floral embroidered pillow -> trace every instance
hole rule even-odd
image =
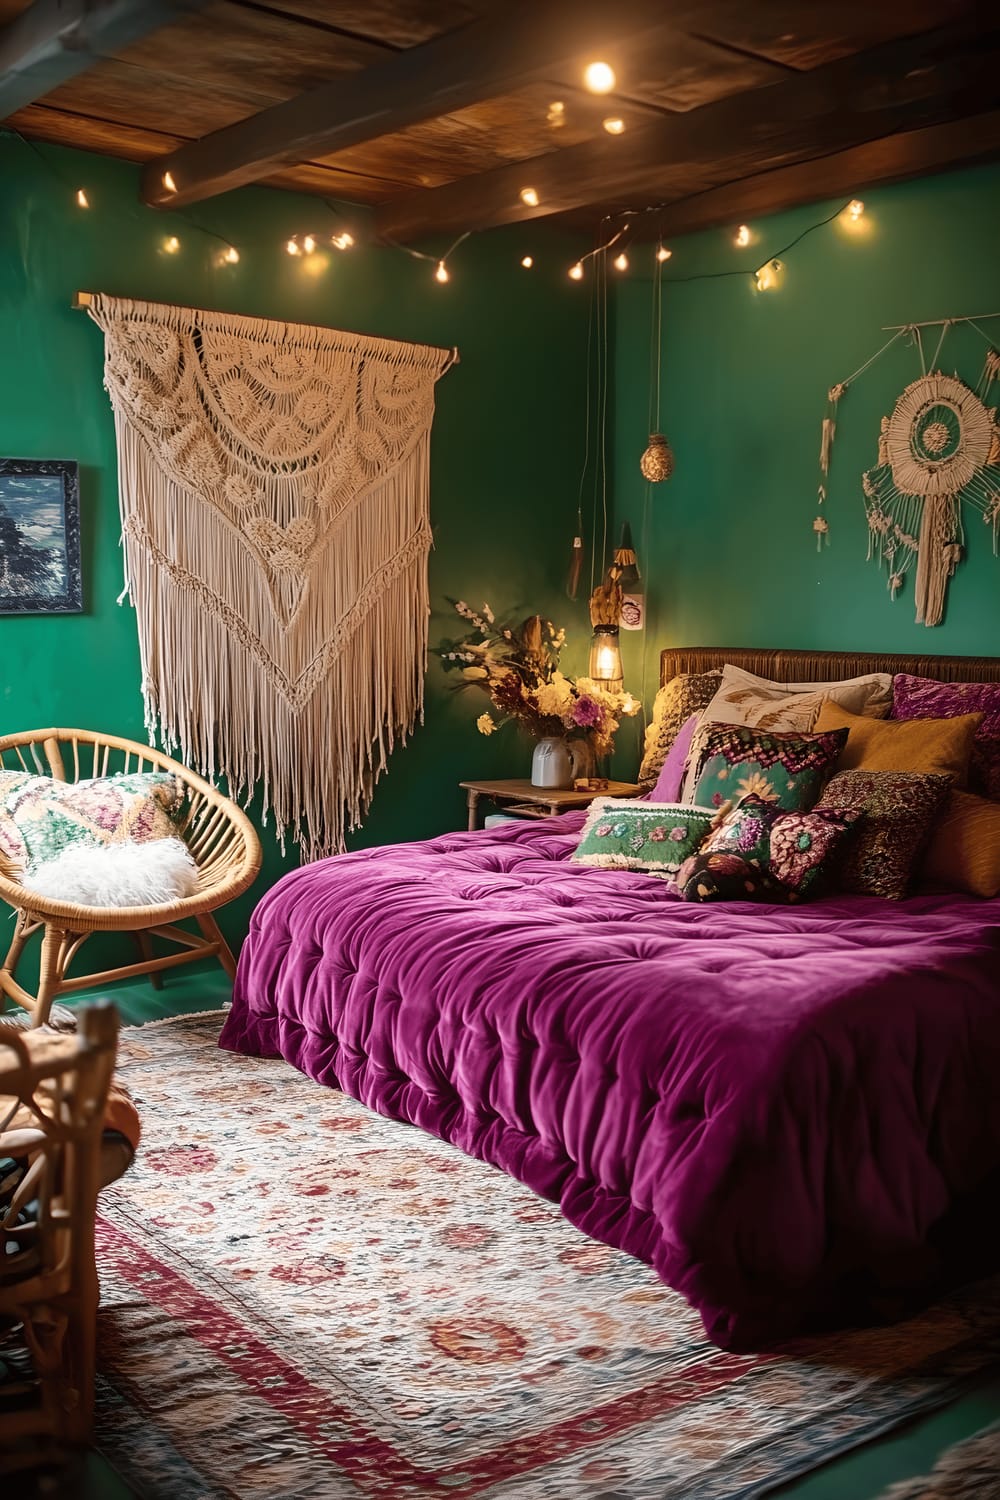
[[[848,730],[839,729],[817,734],[766,732],[749,726],[703,723],[695,735],[687,764],[682,801],[715,808],[753,794],[784,809],[810,808],[818,797],[847,739]]]
[[[142,842],[172,836],[178,833],[176,820],[183,807],[185,788],[174,773],[160,772],[125,774],[68,783],[22,772],[0,771],[0,852],[17,867],[29,870],[58,856],[70,846],[97,846],[126,841]]]
[[[958,682],[943,682],[907,674],[897,674],[893,680],[892,719],[909,720],[920,718],[949,718],[980,712],[983,716],[973,741],[969,783],[971,791],[1000,802],[1000,683]]]
[[[837,885],[848,893],[873,895],[896,901],[907,895],[913,873],[952,788],[952,778],[946,775],[893,771],[848,770],[836,774],[826,787],[820,805],[813,811],[862,812],[865,817],[856,837],[849,843],[837,872]]]
[[[645,734],[644,753],[637,779],[641,785],[654,785],[668,754],[681,729],[692,715],[704,709],[718,689],[722,676],[721,669],[707,672],[679,674],[658,690],[654,702],[652,717]]]
[[[657,804],[641,800],[598,798],[591,806],[577,846],[571,857],[575,863],[591,867],[632,869],[671,877],[704,840],[717,816],[715,809],[673,804]]]
[[[718,822],[695,856],[678,872],[677,885],[684,900],[739,899],[794,903],[806,899],[832,870],[841,846],[863,814],[856,810],[783,810],[759,796],[747,796]],[[742,868],[718,859],[713,862],[711,856],[734,856],[742,862]]]

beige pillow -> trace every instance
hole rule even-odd
[[[668,753],[681,728],[693,713],[704,708],[718,688],[722,674],[718,669],[703,673],[685,673],[676,676],[657,691],[652,717],[645,734],[644,753],[637,780],[642,786],[655,784]]]
[[[850,712],[870,718],[887,718],[892,702],[892,674],[876,673],[838,681],[811,683],[779,683],[760,677],[727,663],[724,667],[720,686],[704,711],[702,722],[746,725],[770,731],[809,733],[814,727],[825,700],[829,699]]]

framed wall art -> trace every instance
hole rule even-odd
[[[48,460],[0,459],[0,614],[79,613],[82,609],[78,465],[74,461]]]

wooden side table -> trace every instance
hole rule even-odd
[[[471,832],[478,827],[478,805],[481,797],[486,797],[499,806],[505,806],[527,817],[549,817],[573,809],[585,808],[598,797],[632,797],[640,794],[642,788],[637,784],[611,781],[606,789],[581,791],[546,789],[533,786],[526,778],[490,781],[464,781],[459,784],[467,792],[468,828]]]

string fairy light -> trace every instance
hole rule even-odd
[[[78,206],[83,209],[90,209],[90,201],[85,189],[81,187],[77,189],[75,196],[75,200]]]
[[[439,260],[434,274],[437,281],[442,284],[447,283],[450,279],[450,275],[445,260]]]
[[[735,245],[742,248],[748,246],[751,242],[751,230],[747,224],[739,225],[734,237],[734,241]]]
[[[591,93],[602,94],[610,93],[614,89],[616,81],[616,75],[612,67],[606,61],[594,61],[587,65],[583,74],[584,85]]]
[[[311,234],[306,234],[301,245],[306,254],[312,254],[315,252],[317,243],[315,237]]]
[[[178,253],[181,248],[181,242],[178,236],[174,235],[166,236],[163,242],[163,249],[165,253],[173,255]]]
[[[627,270],[629,265],[629,261],[627,256],[623,251],[614,260],[613,264],[616,270],[623,272]]]
[[[523,268],[528,269],[532,268],[534,264],[533,257],[529,254],[522,257],[520,263]]]
[[[658,245],[656,253],[656,259],[660,264],[664,263],[672,257],[672,251],[661,242]]]
[[[526,186],[520,190],[519,196],[521,201],[525,206],[532,207],[537,207],[540,201],[538,192],[534,187]]]
[[[289,256],[296,257],[302,255],[301,247],[298,242],[297,238],[293,237],[286,242],[286,251]]]
[[[625,120],[617,116],[610,116],[602,119],[602,128],[609,134],[616,136],[623,134],[626,128],[626,124]]]
[[[858,199],[852,199],[848,205],[846,211],[847,217],[855,222],[861,218],[865,211],[865,206],[863,201]]]
[[[569,268],[568,274],[570,278],[575,281],[579,281],[583,279],[584,273],[584,267],[582,261],[578,261]]]

